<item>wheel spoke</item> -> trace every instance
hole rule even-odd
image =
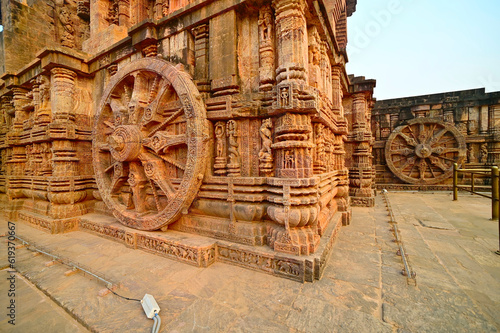
[[[409,177],[411,177],[411,175],[413,172],[414,166],[415,168],[416,163],[417,162],[413,161],[414,163],[412,165],[408,174]]]
[[[176,160],[165,155],[160,155],[161,158],[165,161],[178,168],[182,170],[184,170],[186,169],[186,165],[185,164],[180,162],[181,161]]]
[[[110,151],[110,147],[108,143],[99,143],[98,145],[97,143],[97,148],[101,151]]]
[[[409,158],[400,168],[401,172],[403,172],[406,167],[409,167],[407,166],[415,162],[415,159],[413,158]]]
[[[149,181],[152,189],[155,202],[158,213],[159,212],[162,210],[161,207],[158,197],[158,192],[157,194],[156,186],[154,184],[153,180],[150,179]]]
[[[132,197],[134,205],[135,211],[140,214],[146,212],[146,200],[145,202],[146,194],[146,187],[147,179],[143,173],[142,168],[140,167],[138,162],[130,162],[130,172],[128,182],[132,191]]]
[[[448,169],[448,167],[442,163],[439,159],[440,158],[435,157],[431,157],[430,159],[431,163],[439,168],[444,172],[446,172]]]
[[[432,152],[437,154],[439,155],[446,154],[454,152],[458,152],[461,150],[458,148],[454,147],[450,148],[442,147],[432,148]]]
[[[433,170],[431,165],[427,163],[426,164],[429,168],[430,171],[432,175],[432,178],[435,178],[436,176]]]
[[[154,181],[160,188],[169,199],[174,196],[175,192],[175,188],[170,181],[168,176],[166,172],[164,163],[162,159],[150,153],[143,153],[139,157],[144,167],[145,174],[149,179]]]
[[[402,155],[407,156],[412,154],[413,152],[414,151],[408,148],[403,148],[401,149],[397,149],[391,150],[391,153],[394,155]]]
[[[116,127],[114,124],[109,121],[103,121],[103,123],[109,127],[114,130]]]
[[[403,133],[398,133],[398,135],[402,137],[406,142],[408,145],[412,146],[416,146],[417,144],[417,142],[412,138],[411,138],[405,134]]]
[[[152,138],[148,138],[143,141],[144,146],[153,149],[157,153],[164,152],[170,148],[181,145],[186,145],[186,134],[175,135],[171,135],[166,132],[160,131],[155,134]]]
[[[420,159],[419,170],[419,178],[422,180],[426,179],[425,178],[425,170],[427,166],[427,164],[423,158],[421,161]]]
[[[148,136],[150,137],[152,136],[158,131],[163,128],[178,117],[183,113],[183,108],[181,108],[176,111],[173,114],[160,124],[155,127],[149,134]]]
[[[442,137],[445,134],[450,130],[446,128],[444,128],[438,131],[434,136],[430,138],[429,143],[431,145],[433,145],[437,143]]]

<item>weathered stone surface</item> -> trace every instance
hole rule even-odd
[[[355,0],[310,2],[306,0],[242,1],[231,0],[217,1],[53,1],[21,3],[11,0],[1,3],[4,26],[2,56],[5,61],[0,83],[0,199],[9,218],[30,223],[52,234],[84,230],[122,242],[128,247],[141,249],[205,268],[219,260],[304,282],[321,278],[340,226],[350,224],[351,204],[374,205],[370,153],[369,119],[374,81],[346,76],[346,19],[355,10]],[[116,226],[106,218],[112,215],[125,226]],[[197,235],[218,239],[209,245]]]
[[[334,245],[334,255],[328,259],[328,268],[320,282],[304,284],[221,263],[202,268],[184,264],[130,248],[91,233],[78,231],[61,234],[47,234],[23,222],[16,223],[16,232],[53,252],[92,268],[118,284],[117,292],[127,297],[140,298],[146,293],[154,294],[161,308],[162,330],[185,332],[204,331],[335,332],[375,332],[498,331],[500,324],[496,315],[500,300],[498,276],[500,270],[494,260],[498,258],[494,253],[498,246],[497,223],[489,221],[488,208],[491,202],[485,198],[467,196],[471,207],[452,201],[447,193],[390,193],[389,197],[412,268],[417,274],[415,287],[401,273],[402,265],[390,226],[387,210],[379,195],[375,207],[355,207],[352,224],[341,229],[338,242]],[[103,298],[96,297],[104,284],[81,273],[65,276],[68,266],[60,264],[45,268],[46,255],[34,257],[28,246],[16,250],[17,270],[90,329],[98,331],[122,331],[125,324],[128,331],[146,331],[151,329],[152,321],[145,318],[141,305],[110,295]],[[455,230],[438,229],[420,225],[414,218],[425,213],[430,207],[439,220],[446,220]],[[19,324],[27,325],[34,320],[48,329],[60,327],[53,320],[55,311],[48,311],[33,317],[19,317]],[[0,267],[6,267],[7,258],[5,250],[0,257]],[[0,292],[6,285],[7,279],[0,280]],[[30,299],[22,298],[22,304],[31,305]],[[357,236],[364,240],[363,246],[356,241]],[[410,201],[414,204],[411,210],[405,208]],[[450,205],[442,205],[443,200],[450,200]],[[6,222],[1,222],[0,226],[6,230]]]

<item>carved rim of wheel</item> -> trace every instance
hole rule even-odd
[[[122,223],[129,227],[144,230],[155,230],[176,221],[182,212],[188,209],[197,194],[200,187],[208,158],[207,151],[208,131],[205,106],[197,89],[189,76],[164,60],[153,58],[143,58],[126,65],[115,74],[107,85],[100,102],[94,123],[93,136],[93,164],[99,191],[105,204]]]
[[[386,162],[391,171],[399,178],[407,183],[427,185],[438,183],[450,177],[453,172],[453,163],[460,163],[464,160],[466,152],[466,145],[464,136],[452,125],[435,119],[427,118],[417,118],[411,120],[406,124],[395,129],[388,138],[385,148],[385,154]]]

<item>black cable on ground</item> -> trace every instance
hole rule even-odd
[[[118,294],[108,287],[106,288],[111,291],[111,292],[117,296],[127,300],[136,301],[141,302],[141,300],[132,298],[125,297]]]

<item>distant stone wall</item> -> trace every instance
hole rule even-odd
[[[59,45],[56,40],[57,32],[56,33],[57,19],[55,8],[55,2],[51,0],[37,1],[30,1],[29,5],[24,2],[13,0],[2,1],[3,31],[3,43],[2,56],[4,60],[4,68],[0,71],[0,75],[6,72],[14,73],[23,67],[34,59],[37,53],[46,47]]]
[[[466,168],[487,168],[500,163],[500,92],[485,93],[485,89],[469,90],[377,101],[372,112],[371,120],[372,132],[375,139],[373,150],[377,186],[382,187],[386,184],[411,184],[420,186],[431,185],[451,185],[451,169],[454,161]],[[485,183],[481,178],[478,183]]]

